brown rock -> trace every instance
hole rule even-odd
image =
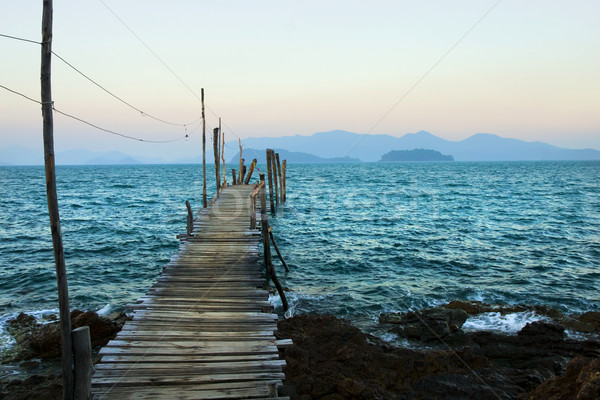
[[[600,312],[594,312],[590,311],[585,313],[578,317],[578,320],[585,323],[593,325],[597,331],[600,331]]]
[[[452,301],[443,307],[450,309],[459,309],[464,310],[467,314],[471,315],[475,315],[491,311],[491,305],[478,301],[464,301],[456,300]]]
[[[546,381],[539,385],[527,398],[531,400],[596,400],[600,398],[600,358],[592,359],[584,357],[576,357],[567,364],[566,372],[562,376],[553,378]]]

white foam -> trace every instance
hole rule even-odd
[[[109,314],[112,310],[112,308],[111,304],[106,304],[105,306],[100,309],[96,312],[98,315],[105,316]]]
[[[462,328],[467,331],[495,331],[510,334],[514,334],[521,330],[526,324],[536,321],[550,321],[550,318],[536,313],[532,311],[525,311],[521,312],[513,313],[503,315],[498,312],[492,312],[484,313],[474,316],[468,318]]]

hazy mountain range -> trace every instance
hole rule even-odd
[[[279,152],[281,159],[286,159],[290,162],[368,162],[379,161],[384,154],[392,150],[430,149],[453,156],[456,161],[514,161],[559,160],[600,160],[600,151],[592,149],[566,149],[539,142],[528,142],[516,139],[503,138],[497,135],[479,133],[461,141],[451,141],[443,139],[425,131],[407,134],[401,137],[396,137],[389,135],[365,135],[339,130],[327,132],[321,132],[308,136],[297,135],[293,136],[250,138],[245,139],[243,154],[248,163],[254,158],[264,162],[264,148],[272,148]],[[60,165],[135,164],[158,164],[171,163],[176,164],[201,163],[201,156],[175,159],[168,159],[131,155],[116,151],[108,152],[96,152],[88,150],[71,150],[56,153],[56,162]],[[17,146],[0,147],[0,165],[43,165],[43,152]],[[237,163],[238,143],[233,141],[226,144],[225,159]],[[213,163],[212,148],[207,150],[207,162]]]

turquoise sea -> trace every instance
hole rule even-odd
[[[558,307],[567,313],[600,310],[600,162],[451,162],[433,163],[289,164],[287,174],[287,201],[271,220],[278,243],[292,271],[286,274],[275,260],[281,282],[291,290],[288,294],[293,313],[329,313],[348,318],[366,330],[373,330],[378,313],[427,307],[458,299],[480,300],[494,304],[540,304]],[[118,310],[142,295],[151,285],[178,246],[176,235],[185,231],[185,199],[195,208],[201,207],[201,165],[156,165],[152,166],[58,166],[57,173],[60,208],[72,307],[107,312]],[[56,282],[45,194],[44,167],[0,167],[0,349],[12,344],[2,325],[22,310],[40,316],[57,311]],[[214,170],[208,169],[209,194],[214,193]],[[272,299],[281,312],[278,297]]]

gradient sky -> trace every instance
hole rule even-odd
[[[307,134],[341,128],[358,133],[383,133],[398,136],[423,129],[448,140],[460,140],[481,131],[531,141],[537,140],[571,148],[600,148],[600,3],[596,1],[519,1],[515,0],[399,1],[242,1],[64,0],[55,2],[53,50],[114,93],[149,114],[178,123],[194,122],[200,115],[199,89],[205,87],[209,129],[217,125],[216,114],[224,119],[226,138]],[[131,110],[53,58],[53,97],[57,108],[109,129],[152,140],[179,138],[186,134],[184,128],[162,124]],[[119,138],[58,115],[54,117],[56,151],[78,148],[125,151],[135,155],[180,156],[197,155],[200,147],[200,130],[191,125],[189,139],[171,144],[147,144]],[[15,145],[42,148],[40,106],[0,89],[0,147]],[[0,38],[0,84],[39,99],[39,45]],[[4,1],[0,13],[0,33],[40,41],[42,1]],[[192,93],[114,16],[103,1],[192,89]],[[397,106],[379,122],[397,102]]]

